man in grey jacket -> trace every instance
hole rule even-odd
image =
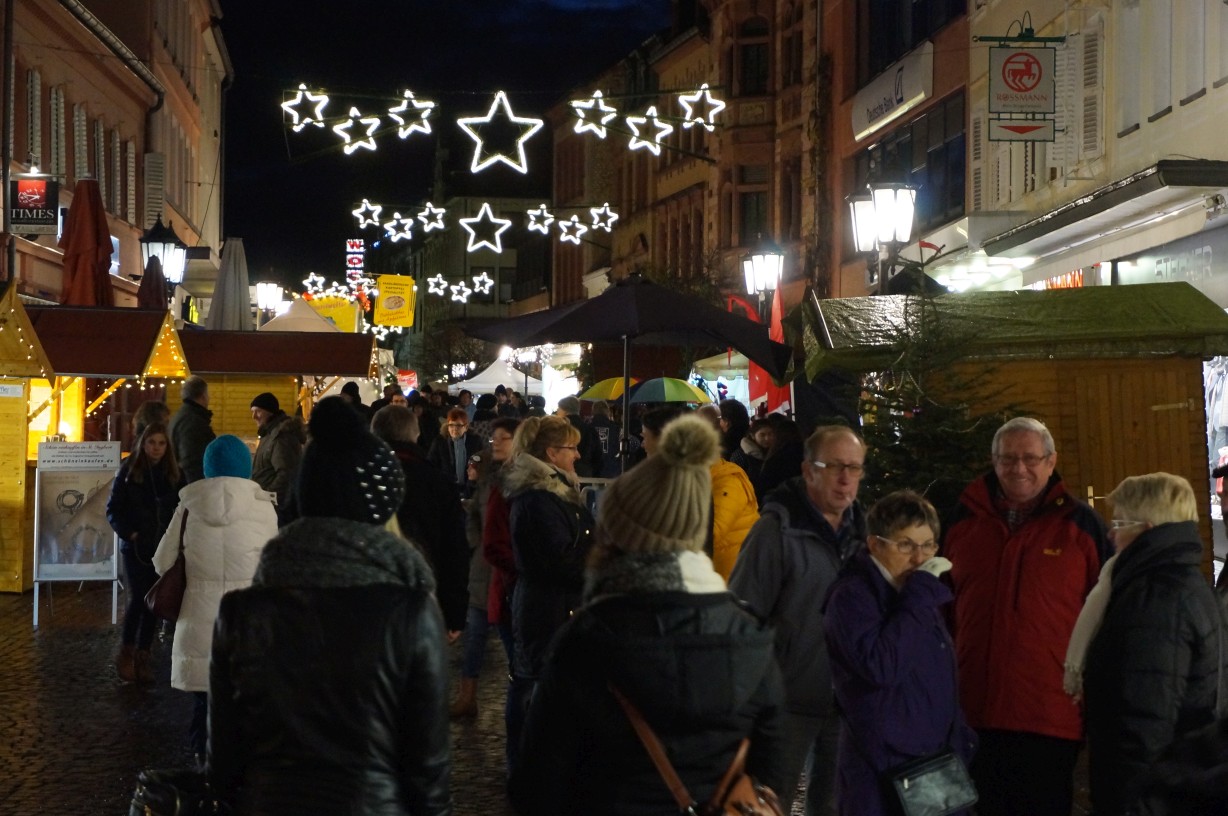
[[[805,812],[809,816],[834,815],[834,789],[839,716],[834,707],[831,673],[823,628],[822,603],[845,561],[865,543],[865,516],[856,496],[864,468],[865,444],[855,431],[845,426],[826,426],[818,428],[806,441],[802,476],[788,480],[766,496],[760,517],[746,537],[729,581],[729,588],[776,627],[776,652],[786,687],[785,737],[789,765],[786,776],[799,780],[807,755],[811,754]],[[797,782],[779,793],[785,813],[789,812]]]
[[[183,382],[181,392],[183,403],[170,421],[169,429],[170,441],[174,448],[176,457],[187,482],[203,479],[203,460],[205,448],[216,437],[211,425],[212,412],[208,410],[209,394],[207,382],[199,376],[192,375]]]

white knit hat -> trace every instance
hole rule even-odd
[[[598,547],[609,547],[628,553],[661,553],[701,550],[707,536],[712,503],[710,466],[719,458],[719,436],[711,424],[696,416],[682,416],[666,425],[661,435],[657,452],[616,480],[601,496],[598,526]]]

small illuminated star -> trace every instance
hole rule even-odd
[[[612,211],[608,202],[605,202],[602,207],[594,207],[589,209],[592,217],[592,227],[595,229],[601,229],[607,232],[612,232],[613,224],[619,219],[619,215]]]
[[[475,149],[471,167],[471,173],[477,173],[496,163],[500,162],[523,174],[528,173],[525,145],[526,141],[544,126],[543,119],[514,116],[506,95],[503,91],[498,91],[485,117],[470,117],[458,119],[457,123],[475,142]],[[513,159],[503,153],[486,151],[486,146],[480,131],[482,125],[489,125],[497,118],[504,120],[512,125],[519,126],[522,134],[514,141],[517,158]]]
[[[660,119],[655,106],[650,106],[643,116],[628,116],[625,120],[632,133],[629,143],[628,148],[633,150],[643,147],[655,155],[660,155],[662,141],[674,130],[674,126]],[[653,128],[657,131],[650,141],[641,136],[640,126],[647,124],[651,119]]]
[[[714,131],[714,123],[716,115],[726,107],[726,103],[713,97],[707,83],[703,83],[698,90],[691,94],[680,94],[678,98],[680,103],[684,109],[684,120],[682,124],[683,128],[688,129],[695,125],[700,125],[710,132]],[[701,100],[707,111],[706,121],[704,115],[695,113],[695,106],[700,104]]]
[[[575,132],[579,134],[586,132],[592,132],[600,138],[604,139],[606,135],[606,125],[618,116],[617,109],[605,103],[601,90],[596,90],[588,100],[573,100],[569,103],[576,115]],[[587,113],[593,114],[591,120]]]
[[[447,291],[447,284],[446,280],[442,274],[438,274],[428,279],[428,293],[438,295],[445,295]]]
[[[476,251],[486,246],[497,253],[502,253],[501,234],[513,225],[511,220],[495,217],[489,203],[483,202],[477,216],[459,219],[459,223],[470,234],[467,251],[471,253]],[[487,228],[486,224],[495,227],[493,237],[486,237]],[[485,234],[479,240],[477,232],[480,224]]]
[[[294,97],[285,101],[281,105],[282,109],[291,117],[291,124],[293,132],[299,132],[309,124],[318,127],[324,127],[323,112],[329,100],[327,94],[314,94],[308,91],[305,84],[300,84]],[[297,108],[305,101],[314,105],[314,109],[310,113],[300,114]]]
[[[417,215],[418,220],[423,224],[426,232],[445,228],[444,217],[446,213],[446,209],[434,207],[429,201]]]
[[[412,218],[402,216],[399,212],[394,212],[392,220],[383,224],[383,226],[390,240],[395,243],[402,239],[411,240],[413,236],[412,232],[414,223]]]
[[[568,241],[577,245],[581,243],[581,237],[587,232],[589,228],[579,220],[579,215],[574,215],[569,219],[565,219],[559,220],[557,225],[560,233],[560,241]]]
[[[351,107],[346,121],[333,126],[332,130],[343,139],[343,150],[348,156],[361,147],[372,151],[376,149],[374,135],[380,124],[379,116],[365,117],[355,107]],[[357,121],[366,127],[365,137],[357,141],[353,141],[350,131]]]
[[[532,231],[537,231],[542,233],[548,235],[550,230],[550,226],[555,220],[555,216],[547,210],[547,205],[543,203],[537,209],[527,210],[526,213],[529,217],[527,228]]]
[[[467,303],[472,291],[463,281],[450,286],[451,294],[451,300],[462,303]]]
[[[485,271],[473,277],[474,287],[475,291],[483,295],[489,295],[495,282]]]
[[[371,204],[368,199],[363,199],[360,207],[352,211],[358,222],[359,229],[369,226],[380,227],[379,215],[382,210],[382,205],[376,204]]]
[[[322,292],[326,281],[324,277],[315,273],[310,273],[307,279],[302,280],[306,292],[311,293]]]
[[[388,114],[398,126],[398,136],[403,140],[415,132],[430,134],[431,130],[428,118],[435,106],[434,102],[416,99],[412,91],[405,89],[402,95],[402,101],[396,106],[389,109]],[[407,125],[404,117],[400,115],[408,111],[411,106],[419,117]]]

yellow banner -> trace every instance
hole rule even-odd
[[[373,321],[374,325],[408,327],[413,327],[416,295],[414,288],[414,280],[411,276],[393,275],[383,275],[376,278],[378,294],[374,308],[374,316]]]
[[[334,324],[342,332],[357,333],[360,329],[360,307],[358,303],[339,297],[323,297],[317,296],[308,302],[319,314]]]

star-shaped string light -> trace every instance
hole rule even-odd
[[[450,286],[451,293],[451,300],[456,302],[467,303],[470,295],[472,294],[472,291],[463,281]]]
[[[444,217],[446,213],[446,209],[434,207],[432,203],[428,202],[421,211],[417,214],[417,218],[423,225],[425,232],[430,232],[437,229],[445,229]]]
[[[294,132],[299,132],[308,125],[324,128],[323,112],[330,99],[326,94],[314,94],[308,91],[306,84],[300,84],[295,95],[281,104],[282,109],[291,117],[291,127]],[[305,102],[314,105],[314,109],[308,113],[300,114],[298,108]]]
[[[360,207],[352,211],[358,222],[359,229],[369,226],[380,227],[380,222],[379,216],[382,210],[382,205],[377,204],[373,204],[367,199],[363,199]]]
[[[592,217],[592,228],[599,229],[612,233],[613,224],[619,219],[619,215],[611,210],[609,203],[607,202],[600,207],[594,207],[589,209]]]
[[[379,116],[365,117],[355,107],[351,107],[346,121],[333,126],[332,131],[343,139],[343,149],[347,156],[361,148],[373,151],[376,149],[374,135],[380,124]],[[360,123],[366,127],[365,137],[354,142],[350,132],[356,123]]]
[[[402,99],[400,103],[388,110],[388,114],[398,127],[398,135],[401,139],[405,139],[414,132],[430,135],[431,129],[428,119],[435,106],[435,102],[417,99],[411,90],[405,89],[402,93]],[[412,106],[417,119],[407,122],[406,117],[401,115],[408,112]]]
[[[555,216],[549,212],[545,203],[543,203],[538,208],[525,211],[529,218],[527,228],[531,231],[537,231],[543,234],[548,235],[550,231],[550,226],[555,220]]]
[[[427,279],[428,285],[428,293],[438,295],[445,295],[447,291],[447,282],[442,273]]]
[[[412,239],[413,235],[412,231],[415,219],[403,216],[398,212],[394,212],[392,220],[383,224],[383,226],[389,239],[395,243],[403,239],[408,240]]]
[[[715,116],[726,107],[726,103],[712,96],[708,83],[703,83],[699,89],[691,94],[681,94],[677,97],[684,110],[684,115],[682,127],[688,129],[695,125],[700,125],[710,132],[714,131]],[[707,112],[706,118],[703,114],[696,113],[695,107],[702,103]]]
[[[590,131],[600,138],[604,139],[607,133],[606,125],[618,116],[617,109],[607,104],[600,90],[596,90],[588,100],[573,100],[569,103],[577,118],[575,125],[575,133],[580,134]]]
[[[459,223],[469,234],[467,252],[475,252],[483,247],[487,247],[497,253],[502,253],[501,234],[512,226],[511,220],[495,217],[489,203],[483,202],[477,216],[459,219]],[[490,230],[486,225],[494,228],[493,237],[486,237]],[[480,226],[484,235],[480,239],[477,233]]]
[[[472,278],[474,285],[474,291],[483,295],[489,295],[495,282],[485,271]]]
[[[567,241],[579,245],[581,241],[581,237],[587,232],[589,228],[579,220],[579,215],[573,215],[568,219],[560,219],[557,224],[560,235],[560,241]]]
[[[469,117],[458,119],[457,124],[475,141],[475,149],[470,171],[475,174],[497,163],[502,163],[523,174],[528,173],[525,145],[526,141],[542,128],[544,123],[542,119],[527,117],[519,117],[514,115],[504,91],[498,91],[485,117]],[[480,132],[481,126],[491,124],[496,118],[504,120],[512,125],[520,127],[522,133],[516,140],[515,146],[516,158],[512,158],[502,153],[488,152]]]
[[[307,278],[302,281],[306,292],[314,294],[324,291],[326,279],[322,276],[313,272]]]
[[[632,150],[640,148],[645,148],[655,155],[660,155],[662,141],[675,130],[673,125],[661,119],[658,114],[656,106],[650,106],[643,116],[627,116],[625,121],[632,133],[628,146]],[[652,123],[651,127],[657,131],[651,139],[643,138],[641,126],[647,125],[650,119]]]

